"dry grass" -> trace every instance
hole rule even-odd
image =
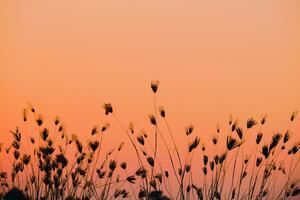
[[[134,150],[137,162],[134,174],[128,171],[128,164],[119,158],[119,153],[123,150],[124,142],[102,156],[102,146],[104,134],[109,128],[109,124],[104,124],[100,127],[94,126],[89,134],[91,139],[84,145],[76,135],[68,135],[59,117],[56,117],[53,123],[55,128],[51,131],[45,126],[43,116],[30,104],[22,112],[24,124],[30,124],[28,115],[33,115],[35,120],[33,123],[39,128],[38,137],[30,137],[18,128],[11,132],[14,141],[6,147],[0,143],[0,153],[8,155],[11,159],[11,172],[5,172],[0,167],[0,190],[1,198],[8,199],[94,199],[101,200],[122,198],[139,199],[223,199],[227,200],[240,199],[250,200],[270,199],[279,200],[292,199],[300,194],[299,181],[292,179],[300,159],[299,154],[300,144],[292,140],[290,127],[285,133],[276,132],[268,143],[262,143],[264,137],[263,128],[267,122],[266,114],[259,120],[250,117],[245,123],[245,127],[231,116],[228,123],[228,130],[221,132],[219,124],[216,133],[206,145],[202,141],[194,132],[194,125],[187,126],[185,134],[187,139],[186,152],[180,152],[169,124],[166,109],[162,106],[157,106],[156,97],[159,86],[159,81],[152,81],[151,86],[153,94],[154,114],[149,115],[149,122],[154,128],[154,141],[144,132],[137,134],[132,123],[126,128],[118,118],[111,103],[105,103],[103,107],[105,115],[112,115],[115,122],[122,128]],[[169,161],[161,162],[157,153],[159,147],[164,149],[168,155]],[[253,145],[249,154],[244,153],[244,146],[251,141]],[[292,127],[298,112],[293,112],[289,120]],[[257,127],[257,135],[249,136],[247,132]],[[194,166],[193,159],[201,159],[201,165]],[[160,126],[166,126],[167,133],[160,132]],[[213,149],[213,155],[209,155],[207,148]],[[166,141],[166,136],[171,138],[170,142]],[[170,171],[164,165],[172,166]],[[75,160],[69,152],[74,152]],[[225,138],[225,143],[219,138]],[[158,125],[158,116],[160,120]]]

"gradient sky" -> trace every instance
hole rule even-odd
[[[224,128],[230,114],[240,119],[241,124],[249,117],[259,118],[266,112],[269,116],[269,123],[265,133],[271,136],[276,130],[283,131],[287,129],[291,112],[300,109],[300,6],[299,0],[279,1],[203,1],[199,0],[183,1],[101,1],[97,0],[85,1],[24,1],[0,1],[0,142],[10,138],[9,130],[14,129],[16,125],[22,126],[21,115],[22,109],[30,102],[50,121],[58,114],[64,122],[69,133],[77,133],[82,139],[87,135],[94,124],[99,124],[112,119],[105,119],[101,107],[104,102],[111,101],[117,114],[124,124],[134,121],[137,128],[152,129],[148,124],[148,114],[153,113],[153,99],[150,87],[150,81],[157,78],[160,82],[157,103],[165,105],[171,126],[175,131],[177,140],[184,138],[184,126],[192,122],[201,138],[208,139],[214,132],[219,121]],[[107,140],[116,144],[127,139],[117,126],[113,125]],[[300,139],[300,126],[299,119],[293,127],[295,141]]]

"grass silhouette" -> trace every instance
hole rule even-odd
[[[29,124],[28,115],[34,115],[34,123],[38,128],[39,137],[29,136],[23,133],[18,127],[12,132],[13,142],[5,148],[3,144],[0,145],[0,152],[5,153],[12,159],[10,173],[4,171],[0,167],[0,199],[89,199],[104,200],[121,198],[140,199],[182,199],[237,200],[268,199],[281,200],[297,198],[300,193],[299,181],[292,179],[300,159],[299,153],[300,143],[294,143],[291,139],[291,129],[284,133],[276,132],[268,143],[261,143],[264,136],[262,129],[267,121],[267,114],[257,121],[253,118],[249,118],[244,127],[231,116],[228,122],[228,134],[222,135],[219,127],[209,143],[205,145],[198,136],[194,134],[194,125],[187,126],[185,133],[188,143],[185,152],[180,152],[167,118],[166,109],[162,106],[157,106],[156,97],[159,86],[159,81],[151,81],[151,88],[154,96],[154,114],[149,115],[149,122],[154,128],[154,142],[150,141],[150,137],[144,132],[137,134],[132,123],[126,128],[118,118],[111,103],[105,103],[103,107],[105,115],[112,115],[116,123],[122,128],[134,150],[137,163],[135,172],[131,174],[128,170],[127,162],[123,161],[119,162],[119,154],[123,149],[125,143],[121,143],[115,150],[107,152],[105,157],[99,155],[103,150],[102,146],[104,133],[109,129],[110,124],[104,124],[100,127],[94,126],[90,133],[90,139],[86,144],[82,143],[76,135],[68,135],[59,117],[54,120],[55,129],[53,133],[45,126],[43,116],[30,104],[23,110],[23,121]],[[244,147],[249,141],[247,137],[247,131],[255,127],[259,125],[259,130],[253,139],[253,146],[249,154],[245,154]],[[169,160],[162,163],[157,153],[159,147],[166,150]],[[162,124],[167,127],[167,134],[160,131],[157,121],[160,116]],[[201,160],[201,166],[193,166],[193,160],[196,154]],[[296,118],[298,112],[293,112],[289,120],[292,126]],[[67,151],[74,151],[75,159],[67,156]],[[163,166],[167,163],[171,166],[170,172]],[[208,155],[207,148],[213,149],[213,155]],[[220,140],[220,136],[225,138],[225,143]],[[172,139],[167,143],[166,135]]]

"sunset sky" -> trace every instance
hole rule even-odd
[[[208,141],[215,132],[217,122],[226,130],[228,118],[231,113],[244,126],[247,119],[252,116],[258,120],[265,112],[269,115],[266,133],[269,137],[277,131],[285,131],[289,126],[289,119],[292,112],[300,109],[300,0],[280,1],[239,1],[235,0],[207,1],[198,0],[184,1],[173,0],[157,1],[102,1],[98,0],[82,1],[7,1],[0,1],[0,143],[12,137],[9,132],[17,126],[23,127],[21,112],[28,102],[32,103],[48,122],[52,122],[55,116],[59,115],[66,126],[68,132],[77,134],[84,139],[94,125],[112,121],[112,127],[106,138],[106,142],[117,145],[122,141],[129,142],[112,118],[105,118],[102,106],[103,102],[111,102],[117,115],[126,127],[132,120],[138,129],[153,130],[148,121],[148,114],[153,113],[153,96],[150,86],[151,80],[160,80],[157,102],[166,108],[169,121],[179,141],[183,141],[185,126],[191,123],[195,125],[195,132],[202,139]],[[300,140],[300,123],[299,119],[292,127],[295,142]]]

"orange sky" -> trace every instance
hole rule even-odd
[[[59,114],[66,125],[68,132],[77,134],[82,138],[87,135],[94,124],[104,122],[103,112],[101,105],[106,101],[112,102],[119,117],[125,124],[134,121],[137,127],[150,130],[147,115],[153,113],[152,94],[149,85],[151,80],[156,79],[160,80],[158,102],[166,107],[169,117],[169,121],[175,131],[177,140],[184,138],[184,126],[192,122],[201,138],[208,139],[213,134],[217,123],[225,124],[231,113],[243,123],[249,117],[259,118],[264,112],[269,114],[269,122],[267,132],[270,136],[277,130],[283,131],[287,128],[291,112],[300,109],[300,6],[299,0],[281,1],[204,1],[199,0],[183,1],[50,1],[21,1],[0,1],[0,142],[10,137],[9,131],[17,125],[22,125],[21,116],[22,109],[30,101],[49,121]],[[127,139],[114,124],[106,141],[116,143]],[[299,119],[293,128],[295,141],[300,139],[300,126]]]

